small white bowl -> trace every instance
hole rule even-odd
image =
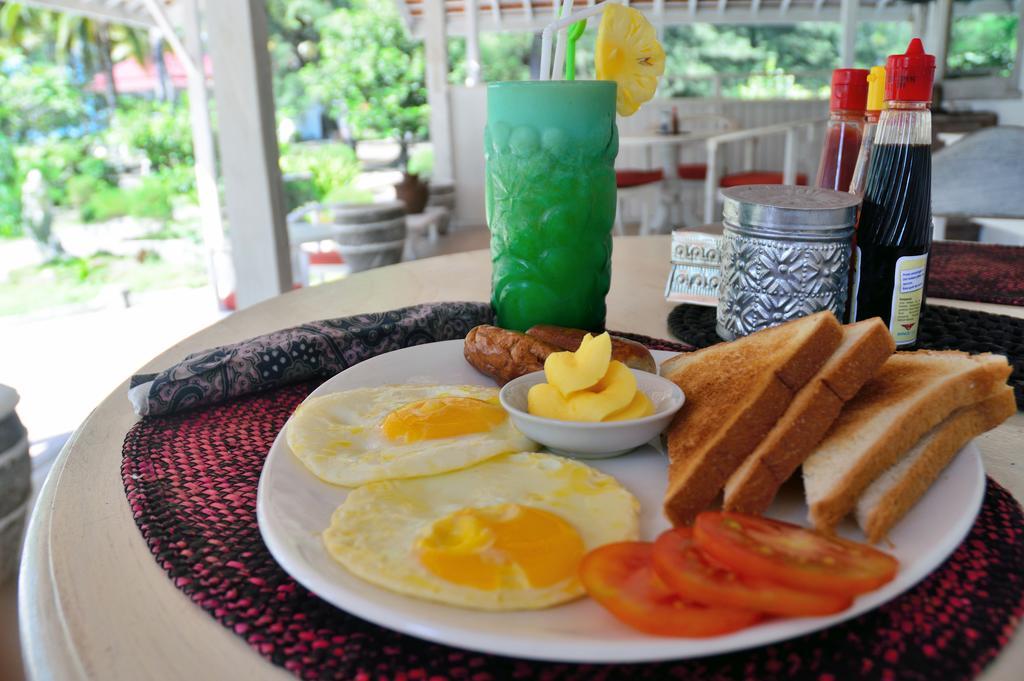
[[[557,454],[580,459],[610,458],[630,451],[656,438],[669,424],[673,416],[683,405],[685,398],[682,390],[672,382],[652,373],[631,369],[637,380],[637,387],[648,396],[655,408],[655,413],[644,418],[599,423],[558,420],[528,414],[527,395],[532,386],[546,381],[544,371],[534,372],[512,380],[500,390],[499,399],[514,424],[523,434]]]

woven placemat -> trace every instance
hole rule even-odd
[[[929,256],[928,279],[928,295],[934,297],[995,303],[1020,306],[1024,304],[1024,247],[959,241],[934,241]]]
[[[960,350],[973,353],[990,352],[1006,356],[1012,368],[1009,384],[1013,387],[1018,409],[1024,411],[1024,319],[944,306],[928,305],[923,312],[920,326],[919,347],[923,349],[944,350]],[[716,308],[682,303],[674,308],[668,317],[668,326],[674,336],[685,343],[701,348],[721,342],[715,330]]]
[[[1007,644],[1024,611],[1024,512],[1008,492],[989,480],[981,513],[966,540],[942,566],[911,591],[884,606],[851,621],[805,637],[748,651],[692,661],[644,665],[607,665],[544,664],[481,654],[418,640],[377,626],[336,609],[296,583],[278,566],[261,540],[255,516],[257,484],[267,451],[294,409],[319,382],[310,381],[174,415],[145,417],[131,429],[124,442],[122,476],[133,515],[153,555],[179,589],[268,660],[304,679],[499,681],[505,679],[537,679],[575,681],[634,679],[687,679],[693,681],[759,680],[918,679],[972,679]]]

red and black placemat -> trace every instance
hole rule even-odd
[[[932,297],[994,303],[1019,306],[1024,305],[1024,247],[959,241],[934,241],[929,256],[928,281],[928,295]]]
[[[1013,370],[1008,382],[1014,389],[1018,410],[1024,410],[1024,319],[946,306],[926,305],[922,313],[918,346],[923,349],[942,350],[959,350],[974,353],[990,352],[1006,356]],[[716,332],[716,308],[682,303],[670,312],[667,323],[672,334],[685,343],[701,348],[721,342]]]
[[[257,653],[304,679],[499,681],[503,679],[590,680],[646,679],[731,680],[941,679],[948,681],[973,678],[1007,644],[1024,611],[1024,514],[1009,492],[989,480],[980,517],[953,556],[915,588],[886,605],[849,622],[812,635],[748,651],[697,660],[645,665],[585,665],[538,663],[476,653],[419,640],[374,625],[332,607],[292,580],[274,561],[260,538],[255,513],[257,484],[267,451],[292,411],[320,381],[313,380],[171,415],[145,417],[131,429],[124,442],[122,476],[133,516],[156,559],[176,585],[201,608],[250,644]]]

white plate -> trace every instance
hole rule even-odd
[[[319,481],[292,454],[280,433],[269,453],[260,480],[257,503],[258,522],[263,537],[273,556],[297,581],[333,605],[379,625],[428,640],[487,653],[542,660],[588,662],[635,662],[698,657],[754,647],[814,632],[873,609],[909,589],[938,566],[962,542],[979,510],[986,482],[978,450],[972,443],[963,449],[921,501],[891,533],[892,551],[902,564],[897,578],[883,588],[859,598],[848,611],[828,617],[782,619],[711,639],[678,639],[647,636],[620,624],[594,602],[586,598],[547,610],[504,613],[489,613],[441,605],[392,593],[355,577],[328,555],[319,539],[335,508],[344,500],[348,490]],[[399,350],[365,361],[331,378],[311,394],[320,395],[358,387],[410,382],[491,385],[490,381],[470,367],[463,358],[462,341],[448,341]],[[666,480],[666,461],[653,447],[646,446],[621,457],[587,462],[615,477],[636,495],[642,505],[641,538],[651,539],[668,526],[660,511]],[[781,493],[767,516],[804,524],[806,510],[797,484]],[[861,540],[862,536],[853,524],[842,526],[842,535]],[[659,363],[672,353],[654,352]]]

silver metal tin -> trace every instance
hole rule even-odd
[[[724,231],[721,247],[721,278],[717,311],[717,332],[723,339],[730,340],[822,310],[830,310],[841,319],[847,298],[851,243],[859,199],[847,193],[801,186],[751,185],[724,190]]]

